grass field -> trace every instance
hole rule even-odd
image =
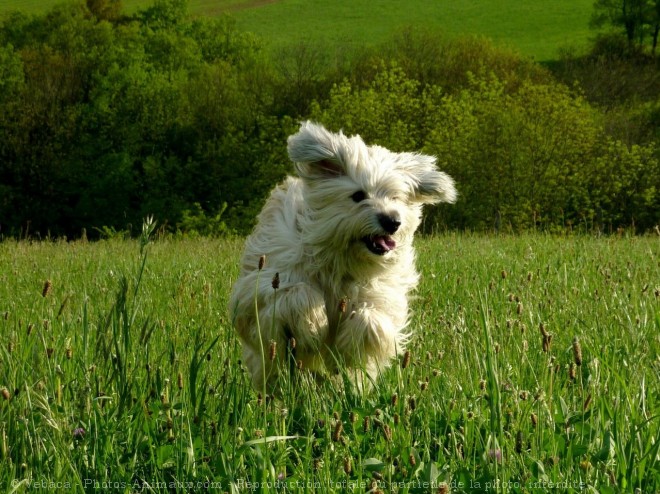
[[[541,61],[556,58],[558,48],[568,46],[582,47],[593,34],[587,26],[593,7],[593,0],[557,0],[550,2],[540,2],[533,0],[482,0],[466,2],[416,0],[407,2],[359,0],[281,0],[277,1],[241,0],[190,0],[190,10],[193,15],[218,15],[229,12],[235,17],[240,28],[256,33],[273,46],[280,47],[311,40],[341,46],[372,45],[388,38],[392,33],[409,26],[425,27],[443,32],[450,36],[475,35],[491,38],[497,43],[516,49],[521,53]],[[60,0],[5,0],[0,7],[0,14],[11,9],[21,9],[27,12],[42,12]],[[151,3],[146,0],[124,0],[125,11],[132,12]]]
[[[451,234],[418,240],[419,266],[424,276],[414,306],[413,339],[408,360],[398,360],[369,394],[361,395],[342,380],[312,383],[303,371],[296,371],[278,399],[264,399],[253,391],[239,362],[240,352],[226,314],[227,295],[236,273],[241,240],[157,240],[142,248],[138,241],[32,243],[8,241],[0,243],[0,455],[0,489],[23,493],[45,487],[51,490],[133,492],[285,492],[365,492],[374,487],[384,492],[660,492],[660,237],[608,238],[535,236],[504,237]]]

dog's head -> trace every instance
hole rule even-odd
[[[413,233],[420,224],[422,204],[456,201],[456,192],[452,178],[436,169],[434,157],[412,153],[395,153],[379,146],[367,146],[359,136],[348,137],[341,133],[331,133],[322,126],[305,121],[298,132],[288,138],[288,153],[304,183],[305,217],[307,222],[304,241],[334,249],[337,254],[347,249],[360,258],[383,259],[395,256],[399,247],[411,244]]]

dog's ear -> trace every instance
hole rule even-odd
[[[457,192],[454,185],[454,180],[447,174],[438,170],[435,165],[436,161],[435,157],[419,154],[402,153],[402,159],[400,165],[405,176],[409,179],[412,189],[413,200],[424,203],[431,204],[440,202],[455,203],[457,196]]]
[[[331,178],[345,175],[346,171],[339,151],[343,142],[347,139],[342,133],[335,134],[328,131],[322,126],[309,121],[302,123],[300,130],[288,138],[288,155],[293,162],[299,175],[304,178]]]

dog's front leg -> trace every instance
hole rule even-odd
[[[259,284],[255,314],[254,295],[251,302],[249,295],[250,283],[245,283],[245,297],[236,296],[236,317],[235,324],[244,343],[243,350],[243,358],[251,374],[255,388],[260,390],[264,384],[264,378],[269,382],[274,382],[291,337],[296,339],[296,353],[308,356],[317,354],[328,334],[328,320],[323,297],[320,291],[305,283],[284,284],[275,291],[265,276]],[[273,347],[271,342],[275,342],[275,354],[271,354]],[[254,316],[258,314],[258,322]]]
[[[278,318],[284,332],[295,338],[297,347],[306,352],[316,352],[326,339],[328,331],[328,319],[323,294],[318,290],[305,282],[299,282],[280,288],[273,296],[273,301]]]
[[[405,323],[395,321],[393,316],[372,306],[363,304],[354,307],[346,313],[346,317],[341,323],[336,342],[337,352],[351,365],[363,366],[371,371],[373,367],[387,366],[390,359],[402,351],[406,337],[402,332]]]

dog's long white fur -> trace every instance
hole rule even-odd
[[[289,177],[273,190],[258,218],[258,224],[247,240],[241,263],[240,275],[233,288],[229,307],[243,347],[243,360],[250,372],[256,389],[262,389],[264,374],[270,386],[275,380],[286,350],[289,338],[296,338],[295,358],[306,368],[316,371],[334,368],[337,362],[366,371],[373,377],[404,349],[408,339],[409,297],[418,282],[412,236],[420,223],[423,203],[454,202],[456,194],[452,178],[436,169],[434,157],[412,153],[394,153],[378,146],[367,146],[359,136],[348,137],[340,133],[332,133],[316,123],[304,122],[298,132],[288,139],[288,152],[299,177]],[[262,355],[258,327],[267,353],[270,340],[276,341],[279,356],[274,360]],[[277,294],[271,283],[275,273],[279,273],[280,284]],[[266,255],[266,265],[258,272],[259,257]],[[256,286],[259,325],[255,308]],[[391,221],[400,223],[394,232]],[[369,249],[367,243],[380,244]]]

